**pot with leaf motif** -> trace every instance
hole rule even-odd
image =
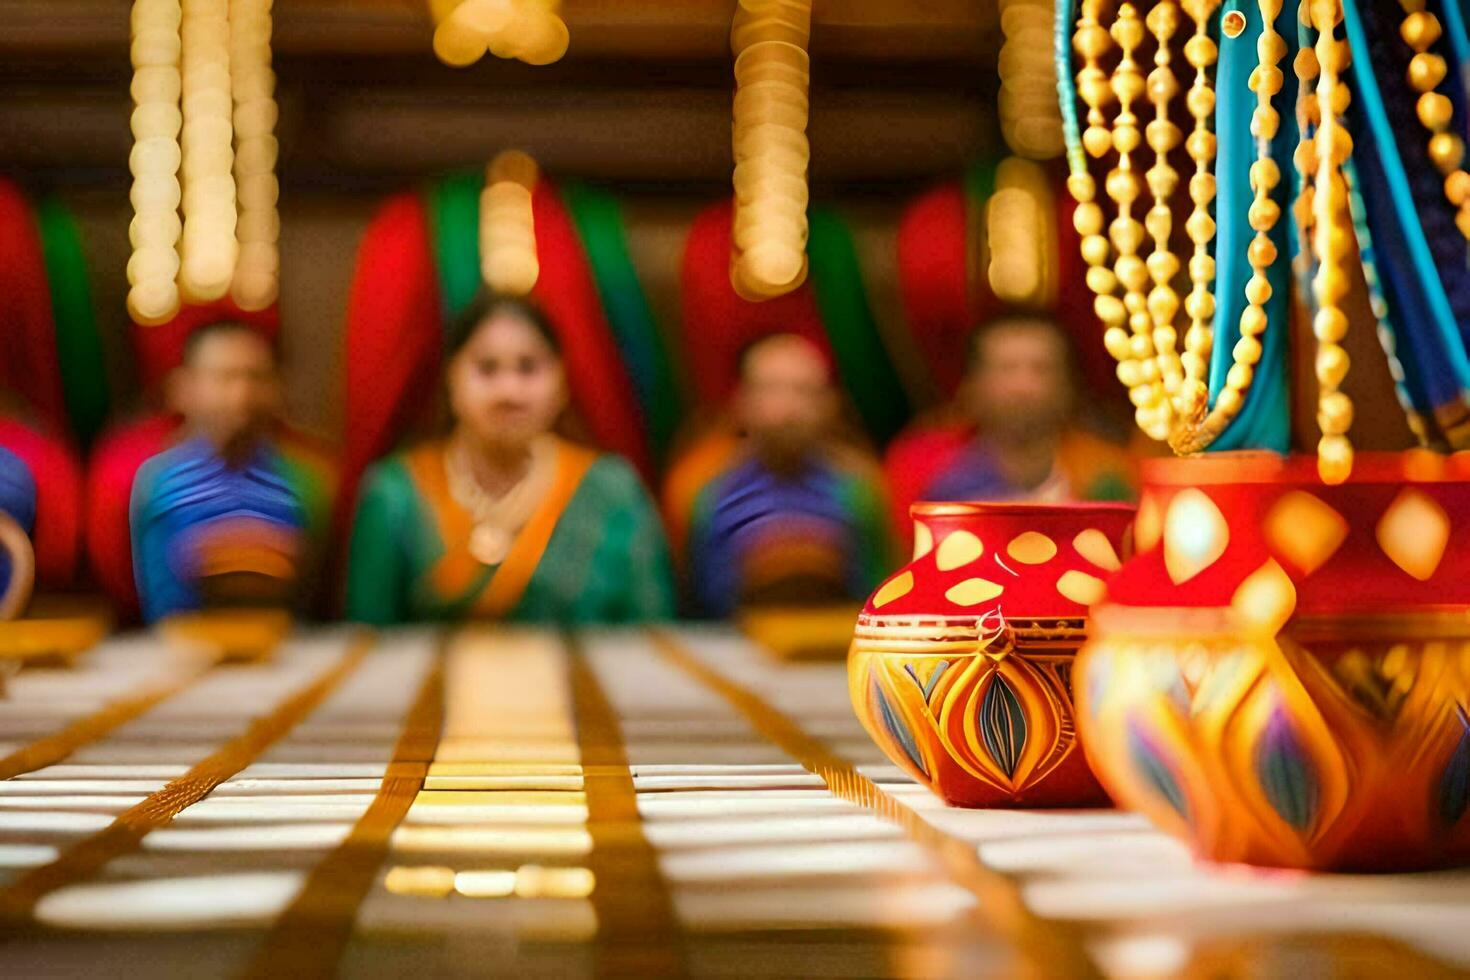
[[[1137,554],[1109,581],[1107,601],[1093,610],[1093,636],[1078,661],[1078,721],[1088,759],[1114,799],[1145,814],[1209,859],[1299,868],[1397,870],[1470,862],[1470,548],[1456,544],[1470,520],[1470,457],[1413,453],[1359,455],[1347,483],[1323,485],[1314,459],[1245,452],[1148,461],[1136,529]]]
[[[1072,662],[1087,632],[1088,606],[1103,596],[1103,580],[1120,565],[1134,508],[1117,504],[921,503],[913,507],[916,545],[913,560],[879,587],[860,614],[849,654],[849,689],[854,709],[868,732],[894,763],[954,806],[1074,806],[1106,803],[1107,797],[1093,777],[1077,743],[1071,693]]]

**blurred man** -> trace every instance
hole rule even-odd
[[[249,605],[293,606],[313,585],[330,508],[332,475],[325,461],[294,443],[286,444],[274,436],[282,405],[282,389],[275,349],[257,330],[237,322],[221,321],[195,330],[185,344],[182,363],[170,378],[168,401],[181,420],[174,445],[145,462],[133,481],[130,513],[133,565],[144,616],[149,622],[167,614],[214,606]]]
[[[986,322],[972,336],[968,371],[956,395],[955,424],[917,428],[900,436],[890,448],[886,465],[892,490],[904,514],[914,500],[1013,500],[1047,502],[1074,500],[1126,500],[1133,496],[1133,466],[1126,451],[1074,426],[1074,382],[1069,341],[1055,320],[1039,315],[1012,313]]]
[[[891,547],[877,468],[857,451],[840,446],[833,435],[840,404],[826,356],[807,339],[780,333],[755,342],[741,356],[739,384],[731,407],[739,436],[693,494],[687,522],[686,570],[699,611],[709,615],[727,615],[741,605],[765,603],[804,604],[863,599],[890,570]],[[670,475],[671,500],[690,479],[678,466]],[[689,466],[707,464],[695,458]]]

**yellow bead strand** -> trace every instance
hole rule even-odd
[[[1130,353],[1137,366],[1130,393],[1139,426],[1155,438],[1167,438],[1170,423],[1152,340],[1153,322],[1147,303],[1149,272],[1139,253],[1145,234],[1145,226],[1132,213],[1140,193],[1140,183],[1133,165],[1133,154],[1143,139],[1133,105],[1144,94],[1145,84],[1134,56],[1144,37],[1144,27],[1132,2],[1123,2],[1110,32],[1122,55],[1110,81],[1119,106],[1112,130],[1113,147],[1117,154],[1117,166],[1107,175],[1105,187],[1108,195],[1118,206],[1118,214],[1108,229],[1115,256],[1114,273],[1123,290],[1123,302],[1128,316]]]
[[[1170,203],[1179,183],[1179,173],[1169,162],[1169,155],[1181,142],[1183,134],[1171,118],[1171,103],[1179,91],[1179,83],[1172,69],[1170,44],[1179,27],[1179,7],[1173,0],[1160,0],[1147,15],[1146,23],[1157,44],[1153,69],[1147,77],[1147,91],[1154,108],[1154,117],[1145,130],[1146,141],[1155,154],[1155,162],[1145,176],[1154,202],[1144,221],[1154,243],[1154,249],[1147,260],[1147,268],[1154,285],[1148,296],[1148,307],[1153,327],[1153,343],[1164,392],[1172,398],[1183,383],[1182,363],[1177,353],[1177,331],[1174,324],[1181,303],[1172,283],[1180,270],[1180,261],[1171,248],[1173,215]]]
[[[1269,322],[1265,306],[1273,294],[1267,273],[1278,257],[1278,250],[1270,235],[1280,218],[1280,208],[1271,195],[1282,179],[1280,169],[1272,156],[1272,142],[1279,129],[1280,115],[1271,102],[1283,87],[1284,75],[1278,65],[1286,53],[1286,44],[1274,26],[1283,6],[1283,0],[1258,0],[1263,29],[1257,43],[1258,63],[1248,81],[1258,100],[1250,123],[1256,142],[1256,159],[1248,174],[1254,197],[1247,218],[1255,234],[1246,254],[1252,273],[1245,288],[1247,304],[1239,319],[1240,337],[1232,350],[1232,364],[1212,409],[1202,421],[1192,425],[1187,418],[1171,439],[1171,446],[1181,453],[1199,452],[1213,442],[1241,410],[1263,352],[1262,336]]]
[[[1428,50],[1442,37],[1442,28],[1437,16],[1426,10],[1424,0],[1399,0],[1406,15],[1399,28],[1402,39],[1415,52],[1407,72],[1408,83],[1419,94],[1416,111],[1421,124],[1429,133],[1428,153],[1432,162],[1444,178],[1443,191],[1446,198],[1457,211],[1456,222],[1462,235],[1470,240],[1470,173],[1463,168],[1466,152],[1464,140],[1450,130],[1454,106],[1448,98],[1437,90],[1450,70],[1445,58]]]
[[[1176,400],[1175,411],[1186,422],[1201,420],[1208,401],[1208,364],[1213,341],[1212,321],[1216,307],[1212,286],[1215,276],[1215,263],[1209,250],[1217,228],[1209,210],[1216,194],[1216,180],[1212,170],[1218,142],[1209,125],[1215,110],[1215,93],[1210,84],[1209,70],[1217,60],[1219,50],[1209,34],[1209,22],[1219,0],[1185,0],[1183,7],[1196,27],[1185,47],[1185,57],[1196,73],[1186,99],[1187,108],[1195,123],[1184,146],[1196,169],[1188,185],[1193,208],[1184,228],[1194,247],[1188,270],[1192,287],[1184,305],[1190,324],[1185,337],[1185,352],[1181,359],[1185,378]]]
[[[1336,40],[1334,32],[1342,14],[1340,0],[1311,0],[1311,20],[1318,34],[1315,46],[1320,75],[1316,91],[1321,120],[1315,141],[1317,162],[1313,238],[1319,265],[1313,284],[1317,305],[1313,329],[1318,342],[1317,370],[1320,387],[1318,419],[1322,434],[1318,449],[1319,475],[1328,484],[1345,482],[1352,469],[1353,450],[1346,434],[1352,423],[1353,405],[1340,386],[1348,366],[1348,357],[1341,345],[1349,323],[1339,304],[1347,291],[1345,263],[1353,235],[1346,223],[1347,189],[1341,166],[1351,152],[1353,141],[1338,117],[1346,109],[1350,96],[1340,77],[1351,61],[1347,42]]]

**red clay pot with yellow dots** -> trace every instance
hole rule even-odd
[[[915,558],[876,591],[860,615],[849,654],[849,690],[858,718],[890,759],[949,803],[962,806],[1081,806],[1108,802],[1077,745],[1071,695],[1072,665],[1086,632],[1088,605],[1102,597],[1104,579],[1120,567],[1133,507],[1108,504],[1069,505],[920,503],[914,506]]]
[[[1470,458],[1416,453],[1359,456],[1348,483],[1322,485],[1313,459],[1242,453],[1148,462],[1136,528],[1137,554],[1108,583],[1108,600],[1093,609],[1093,636],[1078,662],[1078,721],[1088,759],[1110,793],[1215,860],[1314,869],[1407,869],[1470,862],[1470,548],[1462,541],[1470,520]]]

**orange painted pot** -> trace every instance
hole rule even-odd
[[[1351,479],[1340,487],[1321,484],[1312,459],[1241,453],[1148,462],[1136,530],[1137,555],[1108,583],[1108,601],[1093,609],[1093,636],[1078,662],[1078,722],[1088,759],[1115,800],[1143,812],[1210,860],[1317,869],[1408,869],[1470,862],[1470,548],[1452,543],[1470,520],[1470,458],[1415,453],[1358,456]]]
[[[850,695],[859,720],[892,761],[949,803],[961,806],[1073,806],[1105,803],[1108,799],[1088,769],[1075,737],[1071,690],[1072,663],[1087,630],[1087,606],[1101,596],[1105,577],[1120,566],[1133,508],[1124,505],[920,504],[913,508],[917,544],[913,560],[876,590],[860,615],[848,657]]]

